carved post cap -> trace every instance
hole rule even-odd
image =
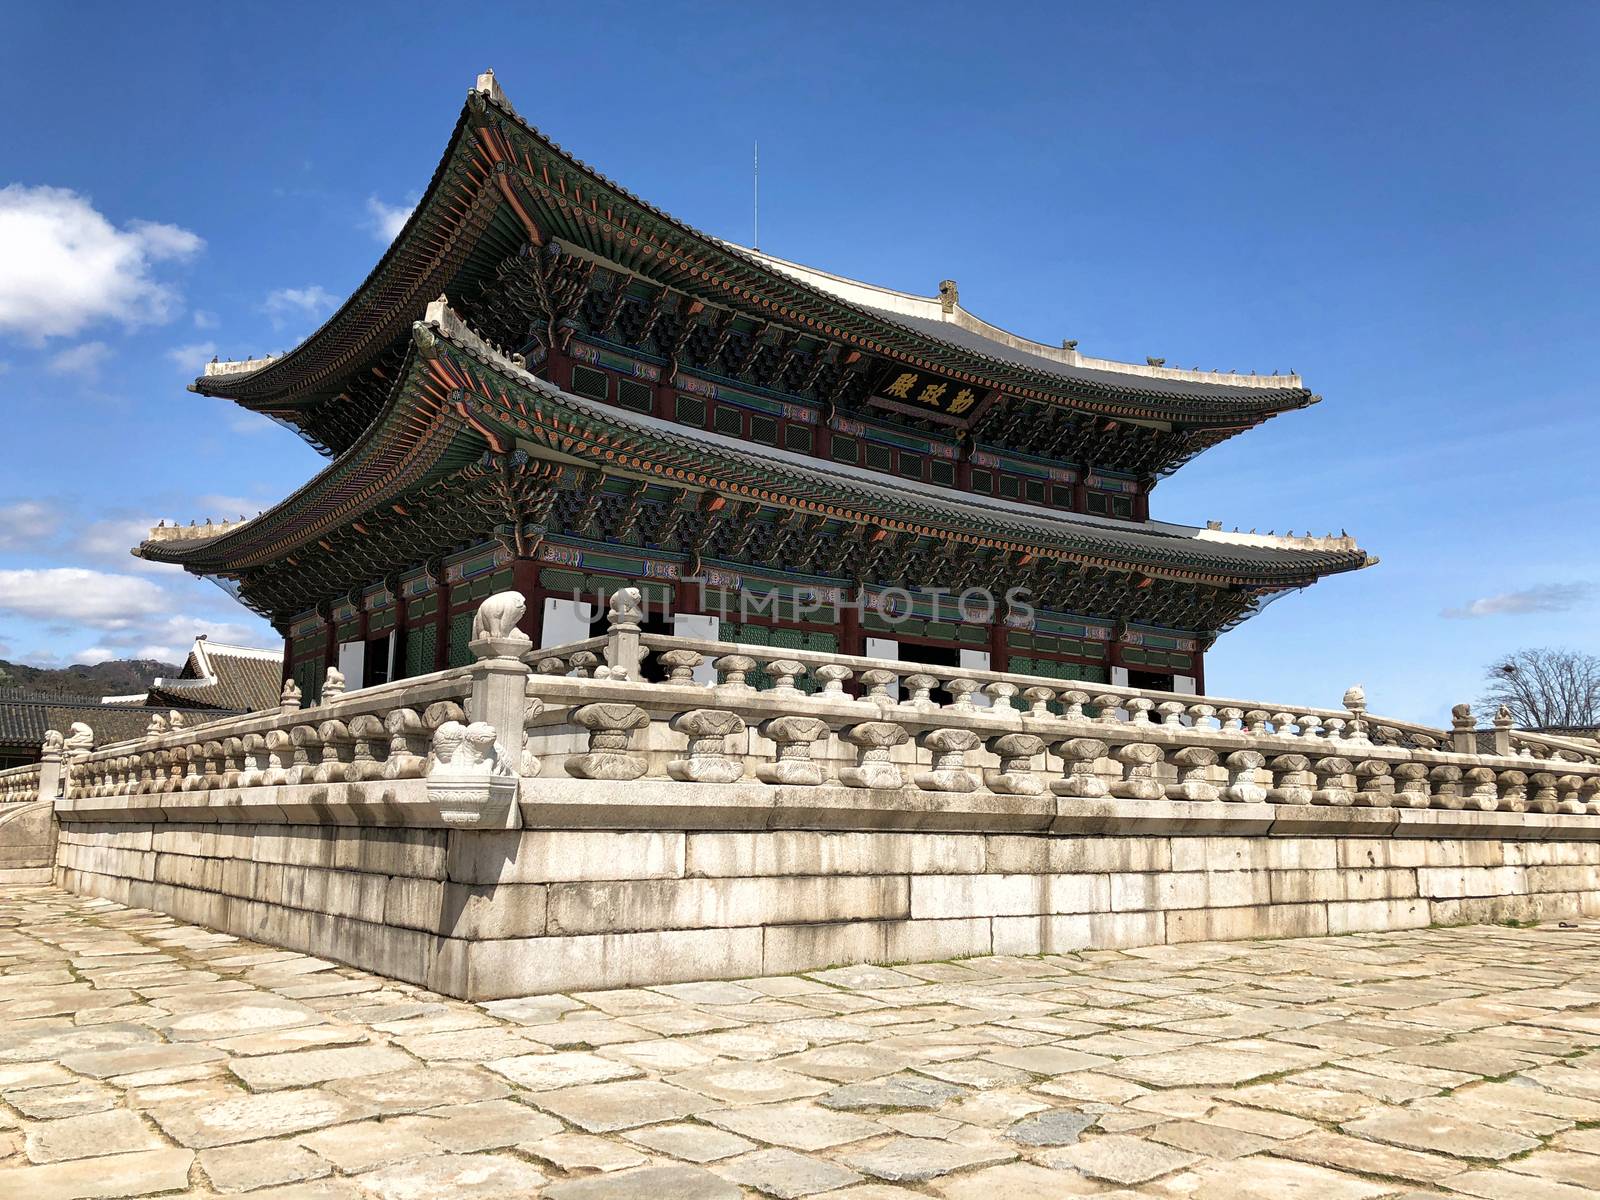
[[[720,687],[745,690],[754,690],[752,685],[746,683],[746,675],[755,668],[756,663],[753,658],[743,655],[724,655],[713,660],[713,666],[720,673]]]
[[[1024,690],[1022,694],[1025,700],[1029,702],[1029,712],[1036,716],[1050,716],[1048,706],[1055,700],[1055,692],[1053,688],[1042,686],[1033,686]],[[1078,713],[1081,715],[1081,704]]]
[[[828,735],[829,727],[827,723],[817,718],[791,714],[769,719],[758,725],[758,731],[762,736],[781,744],[797,742],[814,742]]]
[[[573,721],[591,731],[630,731],[646,727],[650,722],[649,716],[642,708],[631,704],[611,702],[599,702],[580,707],[572,713]]]
[[[936,753],[966,752],[975,749],[982,743],[980,737],[972,730],[956,727],[943,727],[923,732],[918,737],[919,744]]]
[[[1187,706],[1183,702],[1173,701],[1165,701],[1158,705],[1156,710],[1161,716],[1163,725],[1172,726],[1180,725]]]
[[[1147,743],[1129,743],[1119,747],[1113,755],[1118,761],[1135,766],[1149,766],[1161,761],[1164,756],[1162,747]]]
[[[1058,742],[1055,746],[1056,751],[1066,762],[1090,762],[1109,756],[1109,746],[1104,740],[1089,738],[1074,738]]]
[[[660,654],[658,661],[669,669],[668,682],[684,684],[693,683],[693,671],[704,663],[704,656],[698,652],[685,649],[673,649]]]
[[[995,738],[990,742],[990,750],[1002,759],[1021,758],[1031,758],[1043,752],[1045,748],[1044,740],[1033,734],[1021,733],[1008,733]]]
[[[1015,709],[1011,699],[1016,696],[1019,690],[1016,685],[1005,681],[994,681],[984,687],[984,692],[992,698],[994,709],[999,710]]]
[[[1211,766],[1216,764],[1218,760],[1218,755],[1216,751],[1207,747],[1190,746],[1179,749],[1172,756],[1172,762],[1177,766],[1185,768],[1193,768]]]
[[[797,691],[795,679],[808,671],[805,665],[796,660],[778,659],[767,663],[765,669],[774,681],[773,690],[782,691]]]
[[[877,702],[890,703],[887,688],[897,680],[897,672],[881,668],[875,668],[862,672],[860,677],[862,682],[868,686],[869,692],[865,699]]]
[[[612,593],[608,602],[607,622],[610,629],[638,631],[643,615],[643,597],[640,588],[629,586],[618,589]]]
[[[815,677],[824,682],[823,695],[835,695],[843,693],[843,683],[853,677],[853,670],[840,664],[826,664],[817,668],[814,673]]]
[[[726,710],[708,709],[701,708],[679,713],[669,720],[669,725],[673,730],[694,738],[726,736],[744,731],[746,724],[738,714]]]
[[[906,743],[910,737],[905,728],[893,722],[869,721],[855,724],[844,729],[839,736],[851,744],[864,749],[876,749],[898,746]]]
[[[1153,701],[1143,697],[1132,697],[1125,701],[1123,705],[1130,714],[1130,718],[1133,723],[1150,723],[1150,713],[1155,706]]]
[[[903,681],[907,690],[910,694],[902,703],[910,707],[923,708],[937,707],[931,699],[931,690],[939,684],[937,678],[928,674],[918,673],[907,676]]]

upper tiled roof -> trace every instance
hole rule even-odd
[[[97,745],[143,736],[151,718],[157,710],[147,707],[103,703],[87,697],[4,691],[0,695],[0,747],[37,751],[51,728],[66,735],[75,721],[85,724],[93,730]],[[216,714],[208,712],[196,712],[193,719],[198,721]]]
[[[273,707],[278,703],[282,681],[282,656],[280,651],[227,645],[199,638],[191,650],[182,673],[176,678],[155,680],[149,691],[147,704],[216,709],[239,712],[259,711]]]

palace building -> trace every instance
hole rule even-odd
[[[689,636],[1203,692],[1205,652],[1215,638],[1279,594],[1376,561],[1350,539],[1241,534],[1152,520],[1149,495],[1157,481],[1216,443],[1318,400],[1295,375],[1254,376],[1115,362],[1020,338],[969,314],[950,280],[929,298],[888,290],[794,264],[706,235],[653,207],[565,151],[519,117],[490,73],[478,78],[421,203],[369,277],[324,326],[283,357],[213,364],[191,387],[289,425],[331,460],[317,476],[269,511],[240,523],[155,529],[134,553],[219,580],[285,636],[285,669],[312,699],[331,665],[355,688],[467,662],[472,612],[488,593],[513,587],[531,598],[524,630],[541,646],[588,637],[588,603],[629,582],[644,589],[651,626]]]

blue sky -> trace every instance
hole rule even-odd
[[[1327,400],[1213,449],[1154,492],[1156,517],[1297,532],[1350,530],[1383,563],[1281,600],[1218,643],[1207,663],[1212,692],[1326,705],[1361,680],[1376,711],[1434,721],[1477,691],[1485,662],[1521,645],[1563,645],[1597,653],[1593,389],[1600,168],[1594,158],[1600,9],[1580,4],[894,5],[543,5],[474,9],[280,3],[267,6],[8,5],[0,78],[0,399],[8,445],[0,453],[0,656],[40,663],[181,649],[195,631],[268,643],[269,630],[213,585],[139,563],[125,552],[153,518],[234,517],[276,502],[323,462],[287,430],[183,389],[205,359],[282,351],[303,337],[364,277],[433,170],[474,74],[492,65],[519,111],[581,157],[700,229],[741,242],[751,237],[750,144],[761,141],[763,249],[840,273],[926,294],[955,277],[965,307],[1044,342],[1073,336],[1086,354],[1224,369],[1296,370]]]

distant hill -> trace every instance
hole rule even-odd
[[[80,664],[62,668],[42,668],[0,660],[0,689],[16,689],[39,693],[85,695],[97,698],[109,695],[126,695],[145,692],[156,677],[172,678],[182,670],[181,666],[155,660],[133,659],[129,660],[110,660],[92,665]]]

